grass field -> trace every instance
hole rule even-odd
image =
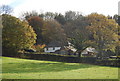
[[[2,57],[2,78],[5,79],[118,79],[118,68],[112,67],[99,66],[86,64],[76,63],[67,63],[59,62],[45,61],[33,60],[21,59],[5,57]]]

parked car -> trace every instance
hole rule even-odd
[[[36,50],[32,49],[24,49],[26,53],[27,52],[36,52]]]

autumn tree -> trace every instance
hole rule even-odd
[[[119,38],[118,36],[119,42],[117,43],[116,50],[116,55],[120,56],[120,49],[119,51],[120,47],[120,16],[116,14],[113,16],[113,19],[117,22],[119,26],[118,27],[118,34]]]
[[[27,20],[30,26],[32,26],[33,29],[37,35],[37,37],[36,44],[40,44],[43,43],[43,39],[42,32],[44,22],[43,19],[38,16],[33,16],[29,18],[27,19],[29,20]]]
[[[116,45],[116,49],[115,52],[117,56],[120,56],[120,49],[119,51],[120,47],[120,24],[118,27],[118,41]]]
[[[0,14],[9,14],[13,12],[13,8],[8,5],[1,5],[0,8]]]
[[[44,38],[44,40],[46,43],[47,44],[51,42],[52,41],[58,41],[62,43],[64,43],[66,40],[67,42],[66,38],[66,34],[65,34],[63,29],[59,23],[57,21],[53,20],[51,20],[47,21],[49,20],[45,21],[45,22],[42,34]]]
[[[35,44],[36,42],[36,35],[32,27],[28,25],[28,23],[24,21],[22,21],[19,19],[13,16],[9,15],[2,15],[2,22],[3,26],[2,37],[2,41],[3,55],[12,56],[16,55],[19,50],[29,48]]]
[[[99,52],[99,56],[102,57],[104,55],[104,51],[111,50],[111,51],[115,51],[116,43],[118,40],[118,33],[117,35],[118,26],[115,21],[116,20],[111,19],[107,19],[109,18],[101,14],[93,13],[87,16],[88,19],[89,25],[88,27],[87,27],[89,31],[93,34],[93,39],[95,39],[90,41],[93,41],[95,43],[95,47],[97,48]]]

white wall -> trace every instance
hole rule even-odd
[[[47,53],[54,52],[55,52],[55,51],[60,49],[62,47],[54,47],[54,50],[53,47],[47,47],[49,48],[44,48],[44,52],[49,52]],[[48,50],[47,51],[47,49],[48,49]]]

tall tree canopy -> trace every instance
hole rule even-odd
[[[43,19],[38,16],[33,16],[29,18],[27,19],[29,20],[27,20],[30,26],[32,26],[32,27],[37,35],[37,37],[36,44],[40,44],[43,43],[43,39],[42,41],[43,37],[42,34],[42,30],[44,23]]]
[[[61,24],[64,25],[66,22],[64,15],[60,14],[56,14],[55,19],[56,20]]]
[[[55,16],[55,14],[51,12],[46,12],[43,16],[44,20],[54,20]]]
[[[66,12],[65,13],[65,20],[67,21],[71,21],[77,19],[82,16],[79,12],[72,11],[68,11]]]
[[[22,21],[17,18],[10,15],[2,15],[2,16],[3,23],[2,21],[3,26],[2,37],[3,42],[2,40],[3,50],[3,54],[9,54],[10,52],[16,52],[21,49],[29,48],[34,44],[36,43],[36,35],[32,27],[28,25],[29,24],[24,21]],[[5,53],[8,52],[9,52],[9,53]],[[12,54],[14,53],[10,53]]]
[[[26,20],[27,20],[31,17],[35,16],[39,16],[38,12],[37,12],[35,10],[28,12],[29,11],[22,13],[21,18],[21,19]]]
[[[87,17],[90,24],[87,28],[88,28],[88,29],[93,35],[93,40],[91,40],[91,41],[95,42],[96,49],[97,47],[99,51],[99,55],[101,56],[103,55],[103,51],[110,50],[114,51],[116,46],[116,42],[118,41],[118,33],[117,35],[118,28],[118,24],[114,21],[116,20],[111,19],[107,19],[109,18],[105,16],[100,14],[94,13],[91,14],[87,16]]]
[[[44,40],[46,43],[50,43],[52,41],[58,41],[62,43],[63,43],[68,40],[66,40],[66,35],[63,29],[59,23],[57,21],[53,20],[48,20],[50,21],[45,21],[45,22],[42,34],[44,38]]]
[[[78,18],[74,20],[71,22],[66,22],[66,23],[63,27],[65,31],[65,33],[66,33],[69,40],[73,45],[74,43],[75,48],[77,48],[79,50],[83,50],[84,46],[84,43],[87,39],[88,41],[88,38],[89,34],[87,29],[86,28],[86,27],[88,24],[85,17],[82,16],[81,18]]]

